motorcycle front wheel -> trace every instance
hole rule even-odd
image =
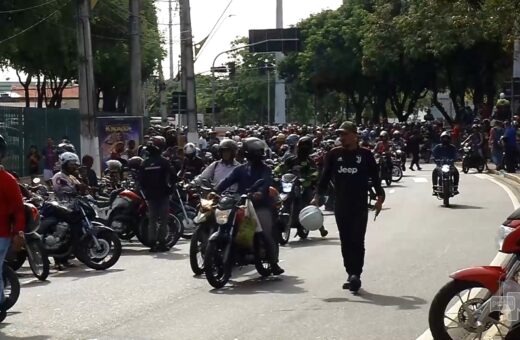
[[[97,270],[105,270],[111,267],[117,262],[121,255],[122,251],[121,242],[114,231],[102,231],[95,236],[97,239],[99,246],[96,246],[96,244],[92,237],[86,237],[81,244],[78,259],[91,268]]]
[[[28,259],[31,270],[36,278],[41,281],[45,281],[49,274],[50,267],[48,258],[44,250],[43,246],[42,241],[38,239],[39,240],[27,240],[26,244],[27,250]]]
[[[402,179],[403,175],[403,171],[402,170],[399,166],[395,165],[394,164],[392,171],[392,181],[394,182],[398,182]]]
[[[492,296],[492,293],[486,289],[478,282],[474,282],[453,280],[445,285],[435,296],[430,307],[429,316],[429,325],[433,338],[437,340],[465,339],[470,337],[475,340],[481,337],[492,327],[496,327],[500,335],[505,336],[499,326],[501,312],[491,312],[487,317],[482,324],[477,324],[474,320],[478,317],[477,313],[480,306]]]
[[[229,280],[231,275],[231,266],[224,262],[224,249],[215,242],[209,242],[205,253],[204,262],[204,270],[208,283],[215,288],[219,289],[225,286]]]
[[[13,307],[16,303],[19,297],[20,291],[20,283],[15,271],[8,266],[7,267],[4,262],[3,272],[4,294],[5,299],[4,304],[4,309],[8,310]]]
[[[190,265],[192,270],[194,274],[198,276],[204,274],[204,255],[206,250],[205,248],[207,244],[208,233],[204,231],[200,226],[192,236],[190,242],[189,257],[190,255]]]
[[[194,208],[188,205],[185,205],[184,207],[186,211],[186,215],[181,211],[180,213],[176,214],[177,219],[180,221],[183,227],[183,231],[181,237],[185,239],[190,239],[196,230],[197,228],[193,221],[197,215],[198,213],[197,209]]]

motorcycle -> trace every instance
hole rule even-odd
[[[141,243],[149,248],[152,244],[148,239],[148,210],[146,202],[141,194],[135,190],[125,189],[116,194],[111,205],[111,210],[108,219],[108,225],[123,239],[129,240],[136,236]],[[174,214],[170,211],[168,225],[168,231],[165,242],[166,247],[170,248],[174,246],[178,241],[183,232],[183,225]]]
[[[465,174],[467,174],[471,168],[476,168],[479,173],[483,172],[486,165],[486,161],[472,145],[467,143],[462,147],[464,155],[462,161],[462,169]]]
[[[446,208],[450,206],[450,198],[455,196],[453,176],[453,173],[449,162],[441,162],[442,165],[440,166],[441,174],[439,177],[438,182],[436,187],[434,187],[434,192],[436,196],[439,200],[443,200],[443,204]]]
[[[263,183],[263,180],[259,180],[248,190],[248,194],[241,195],[240,198],[229,196],[222,196],[219,200],[215,212],[215,218],[218,229],[209,238],[204,258],[204,271],[208,282],[215,288],[222,288],[230,279],[233,266],[244,266],[254,264],[256,269],[261,276],[265,277],[271,275],[272,271],[267,258],[262,234],[255,230],[252,245],[246,247],[237,243],[236,238],[242,223],[245,219],[247,213],[254,214],[254,211],[249,210],[251,197],[252,193]]]
[[[394,165],[390,153],[386,153],[382,155],[376,153],[376,158],[378,165],[379,169],[379,173],[381,180],[385,182],[387,186],[390,186],[392,182],[393,173]]]
[[[499,326],[506,326],[501,319],[505,306],[516,312],[519,301],[517,299],[520,288],[518,284],[518,276],[520,269],[520,222],[520,210],[516,210],[499,228],[499,252],[512,255],[504,266],[486,266],[474,267],[460,270],[450,275],[452,280],[448,283],[437,293],[432,302],[429,313],[429,326],[434,339],[466,339],[468,334],[475,338],[480,338],[494,326],[503,339],[504,335]]]
[[[42,236],[44,251],[47,255],[59,259],[66,259],[72,254],[91,269],[104,270],[113,266],[118,260],[121,254],[121,243],[115,232],[111,229],[98,222],[93,222],[95,211],[83,197],[76,197],[66,205],[55,202],[44,203],[40,209],[42,221],[38,230]]]
[[[6,311],[10,309],[15,305],[18,300],[20,293],[20,283],[15,271],[8,266],[4,262],[2,273],[3,282],[4,286],[4,302],[3,309]],[[0,319],[1,323],[4,319]]]
[[[282,176],[280,180],[282,191],[280,194],[281,204],[279,212],[279,223],[277,223],[280,235],[279,240],[280,245],[286,245],[289,241],[292,228],[298,230],[296,235],[302,239],[306,239],[309,235],[309,231],[303,228],[299,223],[298,216],[303,207],[302,196],[303,187],[301,186],[304,180],[291,173],[287,173]]]
[[[181,236],[185,239],[190,239],[198,226],[194,223],[194,219],[197,214],[197,209],[191,206],[182,199],[188,195],[182,195],[181,192],[184,188],[180,189],[178,185],[175,189],[175,193],[170,197],[170,206],[176,217],[182,225],[182,231]]]
[[[24,205],[26,224],[24,234],[25,232],[25,245],[19,251],[14,254],[9,254],[6,262],[10,268],[16,271],[20,268],[27,259],[31,270],[36,278],[42,281],[46,280],[49,274],[50,267],[48,258],[45,252],[41,237],[37,231],[40,224],[40,215],[38,209],[33,204],[25,202]]]
[[[217,206],[213,199],[201,199],[197,215],[194,219],[194,223],[198,226],[191,238],[190,243],[189,255],[190,257],[190,265],[192,270],[195,275],[202,275],[204,272],[204,257],[209,237],[215,230],[215,220],[214,213]]]

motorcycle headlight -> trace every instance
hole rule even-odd
[[[447,173],[450,172],[450,166],[448,165],[443,165],[441,169],[443,173]]]
[[[231,212],[231,209],[226,210],[222,210],[216,209],[215,212],[215,219],[217,223],[217,224],[222,225],[226,224],[228,221],[229,216]]]
[[[497,233],[496,239],[498,246],[498,250],[501,250],[502,248],[503,243],[505,239],[511,232],[515,230],[515,228],[507,227],[509,226],[500,225]]]
[[[282,191],[285,193],[289,193],[291,192],[293,187],[293,183],[290,183],[282,182]]]

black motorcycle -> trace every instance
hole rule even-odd
[[[464,154],[462,162],[462,169],[465,174],[467,174],[471,168],[476,168],[480,174],[485,169],[486,163],[485,159],[481,156],[477,149],[467,142],[462,149]]]
[[[448,162],[440,162],[441,166],[437,167],[439,168],[441,173],[438,179],[437,187],[434,187],[434,192],[438,199],[443,200],[443,204],[446,208],[450,206],[450,198],[455,197],[453,174],[453,172]]]
[[[118,261],[122,251],[121,242],[114,231],[98,222],[93,222],[96,214],[85,198],[75,197],[69,202],[60,204],[56,202],[44,203],[41,209],[42,221],[39,230],[43,239],[43,245],[48,256],[52,256],[56,259],[68,259],[72,254],[82,262],[92,269],[103,270],[110,268]]]
[[[221,197],[215,210],[215,219],[218,227],[217,231],[210,236],[204,258],[204,271],[208,282],[215,288],[221,288],[230,280],[233,266],[241,266],[254,265],[260,275],[265,277],[272,274],[271,266],[268,261],[262,233],[255,232],[253,238],[252,246],[244,246],[237,243],[236,238],[241,224],[244,220],[246,210],[245,206],[251,195],[262,184],[263,180],[258,180],[248,192],[248,194],[243,195],[238,198],[234,196],[225,196]]]
[[[391,153],[388,152],[381,155],[376,155],[377,163],[378,163],[379,173],[381,180],[385,182],[387,186],[390,186],[392,182],[394,166]],[[399,168],[398,166],[395,167]]]
[[[287,173],[282,176],[280,180],[281,191],[280,196],[282,202],[277,222],[279,233],[280,231],[279,242],[283,246],[289,242],[291,231],[294,227],[297,231],[296,235],[302,239],[306,239],[309,235],[309,231],[302,227],[299,222],[299,214],[303,206],[303,191],[302,184],[305,180],[291,173]]]
[[[10,309],[15,305],[18,300],[20,293],[20,283],[15,271],[8,265],[4,262],[3,268],[2,275],[4,287],[4,302],[3,309],[6,311]],[[5,317],[5,313],[2,318],[0,318],[1,323]]]

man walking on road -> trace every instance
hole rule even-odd
[[[320,196],[325,194],[330,180],[334,181],[335,189],[335,215],[340,237],[342,254],[345,268],[348,275],[347,282],[343,285],[343,289],[348,289],[353,292],[357,292],[361,286],[360,277],[362,273],[364,263],[365,249],[364,243],[368,219],[368,192],[370,180],[378,197],[374,207],[376,216],[380,213],[385,197],[385,193],[381,185],[376,162],[371,152],[364,148],[359,147],[358,141],[357,128],[353,123],[347,121],[343,123],[337,131],[339,133],[342,146],[332,149],[326,156],[323,172],[318,185],[318,191],[311,204],[319,205]]]

